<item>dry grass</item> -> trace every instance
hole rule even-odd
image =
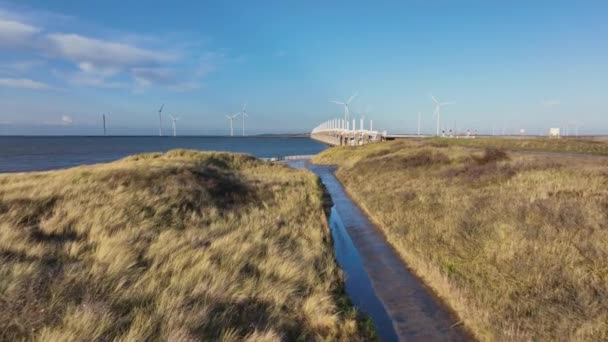
[[[43,173],[0,175],[0,340],[80,341],[107,340],[139,341],[148,340],[188,341],[193,340],[252,341],[301,340],[357,340],[369,337],[369,331],[360,324],[342,292],[342,277],[333,255],[330,236],[323,211],[322,194],[317,178],[308,172],[262,162],[244,155],[179,151],[135,156],[114,163]]]
[[[430,139],[434,145],[475,147],[482,148],[490,147],[509,150],[534,151],[587,154],[596,155],[608,155],[608,141],[601,138],[585,138],[563,137],[558,139],[554,138],[540,137],[534,138],[516,137],[502,138],[480,137],[475,139],[456,139],[436,138]]]
[[[497,150],[471,150],[447,144],[437,146],[436,142],[395,141],[358,147],[334,147],[315,157],[314,162],[340,165],[337,175],[355,199],[381,227],[390,242],[407,262],[458,314],[465,324],[481,341],[591,341],[608,340],[608,183],[608,158],[581,158],[507,153]]]

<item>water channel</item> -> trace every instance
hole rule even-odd
[[[378,335],[382,341],[466,341],[470,339],[444,305],[411,273],[395,251],[388,243],[383,235],[349,197],[334,173],[335,167],[313,165],[305,161],[295,161],[287,163],[292,167],[306,168],[318,175],[332,198],[333,205],[329,219],[336,257],[346,276],[345,285],[347,294],[357,309],[370,317],[374,324]]]

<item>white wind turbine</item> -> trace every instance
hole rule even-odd
[[[456,102],[439,102],[433,95],[429,95],[434,103],[435,103],[435,107],[434,114],[436,118],[436,135],[439,136],[440,118],[440,111],[442,106],[451,105],[449,104],[453,104]]]
[[[349,107],[349,106],[352,101],[358,94],[358,92],[355,92],[346,102],[342,102],[334,100],[335,101],[330,101],[336,104],[344,106],[344,120],[345,124],[348,124],[350,118]]]
[[[369,114],[372,109],[372,107],[368,106],[364,109],[366,110],[360,110],[355,114],[358,114],[360,119],[360,129],[363,130],[364,128],[366,115]],[[370,126],[370,131],[371,129],[371,124]]]
[[[163,103],[158,111],[159,115],[159,136],[162,136],[162,111],[164,107],[164,105]]]
[[[106,124],[106,115],[104,114],[102,114],[103,126],[103,135],[105,136],[107,135]]]
[[[242,119],[242,136],[245,136],[245,117],[247,117],[249,116],[246,111],[247,101],[243,106],[243,108],[241,112],[239,114],[241,115]]]
[[[173,136],[175,137],[177,136],[176,125],[176,121],[180,120],[178,119],[180,118],[172,115],[170,115],[172,122],[173,132]]]
[[[230,136],[232,136],[234,135],[233,128],[233,121],[241,114],[240,112],[230,116],[231,115],[226,115],[226,118],[229,120],[230,124]]]

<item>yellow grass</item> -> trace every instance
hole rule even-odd
[[[333,255],[330,235],[324,216],[321,190],[316,177],[309,173],[267,163],[242,155],[177,150],[163,154],[150,154],[131,157],[114,163],[43,173],[0,175],[0,340],[79,341],[108,340],[140,341],[149,340],[185,341],[204,340],[242,341],[311,340],[357,340],[369,337],[370,332],[360,324],[342,292],[342,277]]]
[[[608,339],[608,158],[583,158],[507,153],[496,150],[471,150],[449,144],[438,145],[435,141],[395,141],[358,147],[337,147],[329,149],[314,158],[315,163],[340,164],[337,175],[352,196],[378,224],[405,261],[456,311],[465,325],[481,341],[596,341]]]
[[[533,151],[586,154],[597,155],[608,155],[608,140],[600,138],[586,138],[566,137],[558,138],[538,137],[534,138],[524,137],[507,137],[503,138],[483,137],[479,137],[474,139],[433,138],[431,141],[438,145],[451,145],[483,148],[490,147],[510,150]]]

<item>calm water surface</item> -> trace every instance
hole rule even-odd
[[[315,154],[325,149],[325,145],[308,138],[248,137],[98,137],[5,137],[0,137],[0,172],[38,171],[65,168],[85,164],[92,164],[116,160],[132,154],[148,152],[162,152],[178,148],[192,149],[210,151],[224,151],[245,153],[260,157],[281,157],[291,155]]]
[[[325,186],[334,204],[329,219],[336,257],[346,276],[345,285],[347,294],[355,306],[371,318],[381,341],[469,341],[469,336],[460,327],[457,321],[421,282],[408,269],[396,252],[386,240],[382,234],[369,220],[356,204],[349,198],[341,184],[335,176],[333,167],[311,165],[303,161],[289,163],[294,167],[305,167],[317,174]]]

